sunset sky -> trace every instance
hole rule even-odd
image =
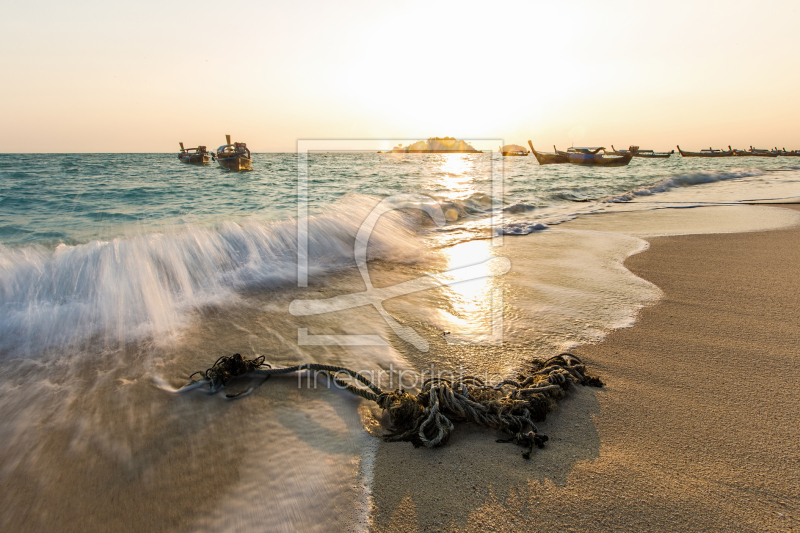
[[[503,139],[508,143],[541,145],[637,145],[661,150],[715,146],[800,148],[799,1],[756,2],[540,2],[342,1],[124,2],[30,0],[4,4],[0,51],[0,152],[174,152],[179,142],[217,147],[228,132],[255,151],[295,151],[298,139],[420,139],[432,136]]]

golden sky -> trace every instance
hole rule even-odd
[[[295,151],[298,139],[422,139],[432,136],[490,139],[525,145],[530,138],[536,146],[633,144],[656,149],[745,146],[800,148],[800,72],[796,60],[800,45],[800,1],[735,2],[531,1],[516,2],[348,1],[126,2],[29,0],[4,6],[0,44],[0,152],[174,152],[179,144],[219,146],[228,132],[255,151]]]

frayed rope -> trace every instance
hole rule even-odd
[[[454,427],[453,421],[470,422],[502,432],[507,437],[496,442],[512,442],[527,449],[522,456],[528,460],[534,447],[542,448],[549,437],[540,433],[534,424],[545,420],[546,415],[573,384],[603,387],[601,379],[586,375],[585,366],[579,358],[569,353],[562,353],[543,362],[533,362],[514,380],[507,380],[492,386],[475,376],[465,376],[454,379],[431,378],[425,381],[417,396],[402,390],[385,392],[361,374],[343,367],[310,363],[284,368],[274,368],[266,363],[263,356],[253,359],[245,359],[239,354],[219,358],[212,367],[203,372],[196,372],[190,376],[190,383],[176,392],[183,392],[208,384],[210,393],[215,393],[226,386],[232,379],[246,375],[261,376],[266,380],[273,375],[309,370],[328,373],[337,385],[351,393],[375,402],[389,413],[392,429],[384,438],[387,442],[408,441],[416,447],[439,447],[447,442]],[[236,398],[252,392],[252,388],[240,393],[226,396]],[[347,375],[354,380],[351,384],[343,380]],[[191,379],[198,374],[203,377],[197,381]]]

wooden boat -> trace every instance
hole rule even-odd
[[[773,151],[762,149],[756,149],[751,145],[749,150],[750,156],[771,157],[776,157],[779,155],[777,151]]]
[[[745,157],[753,155],[753,154],[746,150],[732,149],[730,145],[729,146],[729,150],[733,151],[733,156],[738,157]]]
[[[669,158],[674,152],[674,150],[667,152],[656,152],[652,150],[645,150],[641,149],[637,146],[630,146],[628,150],[616,150],[612,144],[612,150],[611,154],[619,156],[623,156],[632,151],[634,157],[645,158]]]
[[[733,150],[725,151],[720,150],[711,148],[707,149],[702,149],[701,152],[689,152],[681,150],[679,145],[678,147],[679,152],[682,157],[729,157],[734,155]]]
[[[554,147],[555,153],[537,152],[533,146],[531,141],[529,139],[528,143],[530,146],[533,153],[540,165],[551,164],[560,164],[569,163],[569,158],[566,153],[560,152]]]
[[[179,143],[181,150],[177,156],[181,162],[189,164],[209,164],[213,158],[213,154],[207,151],[206,146],[200,146],[193,148],[184,148],[184,143],[180,142]]]
[[[504,156],[528,156],[528,151],[524,147],[519,145],[511,144],[500,147],[498,151]]]
[[[775,150],[780,156],[799,157],[800,157],[800,150],[787,151],[784,147],[782,150],[778,150],[776,147]]]
[[[571,164],[591,166],[605,166],[609,167],[624,166],[628,165],[633,157],[633,153],[629,151],[627,154],[620,156],[605,154],[605,147],[589,148],[573,148],[567,150],[568,159]]]
[[[251,154],[245,143],[231,143],[230,135],[226,135],[227,144],[219,147],[216,154],[216,159],[220,166],[226,169],[234,171],[250,170],[252,163]]]

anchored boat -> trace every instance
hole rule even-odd
[[[569,158],[567,154],[563,152],[559,152],[554,146],[555,153],[540,152],[536,151],[529,139],[528,143],[530,146],[533,153],[540,165],[551,164],[560,164],[569,163]]]
[[[800,157],[800,150],[787,151],[784,147],[782,150],[778,150],[776,147],[775,150],[781,156]]]
[[[743,157],[752,156],[753,154],[747,150],[732,149],[730,145],[728,149],[732,151],[734,156],[737,157]]]
[[[764,149],[755,149],[751,144],[749,151],[750,155],[754,156],[767,157],[776,157],[780,154],[776,151],[772,151]]]
[[[193,148],[184,148],[183,142],[179,142],[181,150],[177,156],[181,162],[189,164],[209,164],[213,158],[213,154],[207,151],[206,146],[200,146]]]
[[[669,158],[674,152],[674,150],[667,152],[656,152],[653,150],[645,149],[641,149],[637,146],[630,146],[628,150],[616,150],[612,144],[613,155],[621,156],[625,155],[629,152],[633,152],[633,157],[646,158]]]
[[[628,165],[633,157],[632,151],[622,156],[611,155],[605,154],[605,147],[594,147],[574,148],[574,147],[567,150],[568,159],[571,164],[590,166],[605,166],[609,167],[624,166]]]
[[[499,148],[499,152],[504,156],[527,156],[528,152],[523,146],[512,144]]]
[[[227,144],[219,147],[216,154],[216,159],[220,166],[226,169],[234,171],[250,170],[252,163],[251,154],[245,143],[231,143],[230,135],[226,135]]]
[[[701,152],[689,152],[681,150],[679,144],[677,147],[681,156],[684,157],[729,157],[734,155],[734,151],[731,149],[728,151],[724,151],[717,149],[710,148],[708,149],[702,149]]]

